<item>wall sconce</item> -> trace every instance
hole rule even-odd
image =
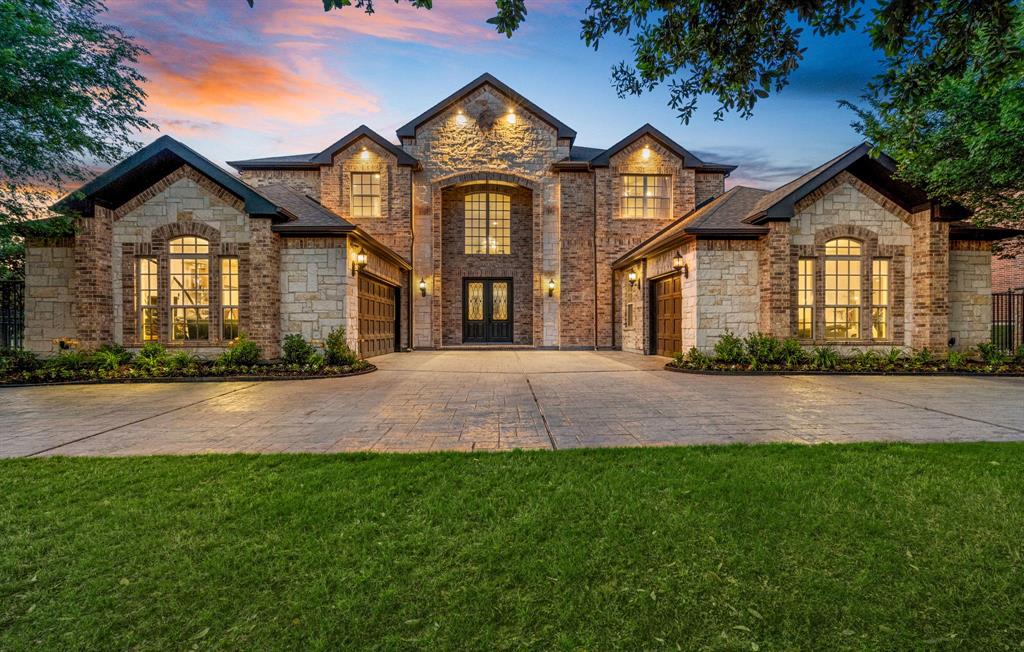
[[[366,147],[363,147],[361,151],[360,155],[363,160],[365,160],[369,159],[370,154]]]
[[[364,250],[360,250],[355,255],[353,259],[352,270],[353,277],[357,271],[363,270],[366,266],[368,261],[368,257]]]
[[[630,270],[627,275],[628,281],[631,287],[635,286],[637,282],[638,276],[635,270]]]
[[[641,155],[644,160],[648,160],[650,157],[651,153],[649,147],[650,146],[645,145],[642,150]]]
[[[508,113],[506,119],[509,124],[516,124],[516,115],[513,109],[510,108]]]
[[[460,126],[464,126],[468,120],[461,109],[457,112],[456,119],[456,123]]]
[[[552,277],[548,282],[548,296],[553,297],[554,292],[556,285],[555,281]]]
[[[421,277],[418,285],[421,295],[421,297],[425,297],[427,293],[427,286],[425,278]]]

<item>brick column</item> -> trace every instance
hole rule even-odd
[[[758,328],[761,332],[782,338],[790,336],[791,306],[791,296],[790,243],[788,223],[781,221],[772,221],[767,224],[770,232],[761,239],[759,252],[760,310]]]
[[[86,217],[78,220],[78,232],[75,237],[74,258],[73,294],[74,298],[73,315],[79,347],[83,349],[91,349],[113,341],[112,232],[113,212],[96,205],[93,217]]]
[[[274,358],[280,355],[280,245],[279,238],[271,229],[271,220],[264,218],[250,219],[251,231],[249,277],[249,335],[260,347],[264,358]]]
[[[948,348],[949,328],[949,225],[945,222],[935,222],[931,220],[931,211],[929,209],[912,214],[913,238],[912,254],[913,308],[911,343],[914,349],[927,348],[934,352],[943,352]]]

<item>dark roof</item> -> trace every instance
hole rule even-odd
[[[950,223],[950,239],[963,240],[972,240],[995,241],[1016,237],[1024,236],[1024,229],[1011,228],[994,226],[978,226],[966,221],[954,221]]]
[[[281,184],[275,184],[259,188],[260,192],[280,207],[291,218],[287,222],[275,225],[272,229],[284,233],[324,234],[333,233],[347,233],[356,229],[355,225],[323,206],[316,200],[288,186]]]
[[[398,165],[409,166],[414,166],[418,164],[417,160],[402,149],[389,141],[365,125],[360,126],[323,150],[317,153],[273,157],[227,162],[238,170],[259,169],[316,169],[321,165],[330,165],[335,154],[363,137],[367,138],[396,157]]]
[[[605,150],[601,148],[586,147],[573,145],[570,149],[570,156],[564,160],[573,162],[582,161],[590,161],[597,156],[603,153]]]
[[[688,236],[731,238],[755,238],[767,233],[768,228],[745,223],[743,219],[751,209],[768,191],[742,186],[737,186],[717,197],[707,201],[668,225],[615,261],[612,267],[622,267],[637,259],[670,247]]]
[[[887,198],[908,211],[913,211],[930,203],[928,195],[894,176],[896,161],[883,153],[876,157],[872,156],[870,143],[862,143],[847,150],[831,160],[773,191],[761,199],[752,209],[745,221],[755,225],[770,220],[788,220],[794,216],[796,204],[842,172],[846,171],[865,182]],[[942,219],[966,217],[969,213],[959,205],[936,208],[935,217]]]
[[[74,210],[85,216],[91,216],[96,204],[114,209],[120,206],[175,170],[183,164],[189,165],[244,202],[247,214],[259,216],[278,216],[277,207],[251,187],[182,143],[165,134],[55,204],[54,208]]]
[[[657,141],[664,147],[682,159],[684,167],[697,169],[697,171],[720,172],[726,174],[736,169],[736,166],[713,163],[706,163],[677,143],[659,130],[647,123],[612,146],[591,159],[590,164],[596,167],[607,167],[612,157],[640,138],[647,136]]]
[[[417,128],[438,114],[448,109],[464,97],[478,88],[486,84],[491,85],[510,98],[516,105],[524,108],[537,116],[556,129],[558,138],[567,138],[571,140],[577,136],[575,131],[490,74],[486,72],[439,102],[397,130],[398,138],[410,138],[415,137]]]

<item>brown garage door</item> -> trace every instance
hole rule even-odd
[[[360,273],[359,278],[359,353],[363,358],[395,352],[395,334],[396,312],[394,288]]]
[[[678,274],[654,282],[653,295],[655,310],[655,332],[654,337],[656,354],[669,357],[681,350],[682,305],[681,300],[681,278]]]

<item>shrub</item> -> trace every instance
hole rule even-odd
[[[324,355],[326,364],[334,366],[339,366],[352,365],[358,360],[358,356],[348,345],[346,339],[346,332],[344,327],[337,327],[328,334],[325,343],[325,351]]]
[[[823,370],[832,370],[836,368],[840,360],[839,352],[831,346],[824,346],[822,347],[815,347],[812,353],[812,364],[816,369]]]
[[[946,365],[950,370],[956,370],[962,368],[966,361],[966,356],[964,353],[956,351],[949,351],[947,356]]]
[[[283,358],[286,363],[293,364],[303,365],[307,363],[311,356],[315,353],[315,349],[305,340],[301,334],[291,334],[284,337],[283,350],[284,354]]]
[[[98,369],[106,371],[113,371],[119,369],[122,363],[122,356],[115,351],[100,349],[95,352],[92,356],[92,362]]]
[[[232,343],[226,351],[220,356],[219,362],[226,366],[252,366],[258,363],[260,359],[260,351],[258,345],[247,337],[245,333],[241,333]]]
[[[169,369],[178,372],[182,372],[198,366],[199,360],[196,356],[186,352],[178,352],[168,356],[166,361]]]
[[[879,367],[882,361],[881,356],[871,349],[864,350],[855,352],[849,356],[848,361],[853,369],[863,371],[872,371]]]
[[[1024,345],[1020,345],[1017,349],[1014,355],[1014,362],[1020,365],[1024,365]]]
[[[891,347],[885,354],[884,358],[886,363],[891,366],[897,365],[903,357],[903,350],[897,347]]]
[[[0,350],[0,374],[9,374],[34,371],[40,367],[40,361],[37,355],[29,351],[11,348]]]
[[[715,357],[717,361],[727,364],[733,364],[743,362],[746,355],[743,341],[731,332],[727,330],[719,339],[714,346]]]
[[[912,363],[916,366],[923,366],[929,364],[933,359],[933,355],[927,347],[925,347],[915,354],[912,359]]]
[[[991,342],[982,343],[977,346],[979,352],[984,362],[989,365],[998,365],[1005,364],[1009,357],[1007,353]]]
[[[325,365],[325,359],[323,355],[313,352],[308,357],[303,368],[308,372],[318,372],[322,370]]]
[[[166,351],[162,345],[156,342],[148,342],[142,346],[137,356],[137,359],[141,358],[152,363],[164,362],[167,356]]]
[[[87,368],[91,364],[90,356],[84,352],[72,350],[65,350],[45,362],[48,369],[63,371],[78,371]]]
[[[112,354],[118,358],[119,364],[126,364],[132,360],[132,353],[123,346],[115,343],[101,345],[96,351],[97,354],[101,353],[106,354]]]
[[[781,360],[781,342],[773,336],[767,334],[757,333],[751,333],[746,338],[744,344],[747,355],[752,363],[756,366],[763,366],[775,364]]]
[[[797,340],[793,338],[786,338],[780,344],[779,350],[780,360],[788,367],[799,367],[808,361],[808,354]]]
[[[712,365],[712,358],[695,347],[692,347],[687,353],[685,357],[686,361],[691,365],[699,369],[709,369]],[[681,359],[683,354],[678,354]]]

